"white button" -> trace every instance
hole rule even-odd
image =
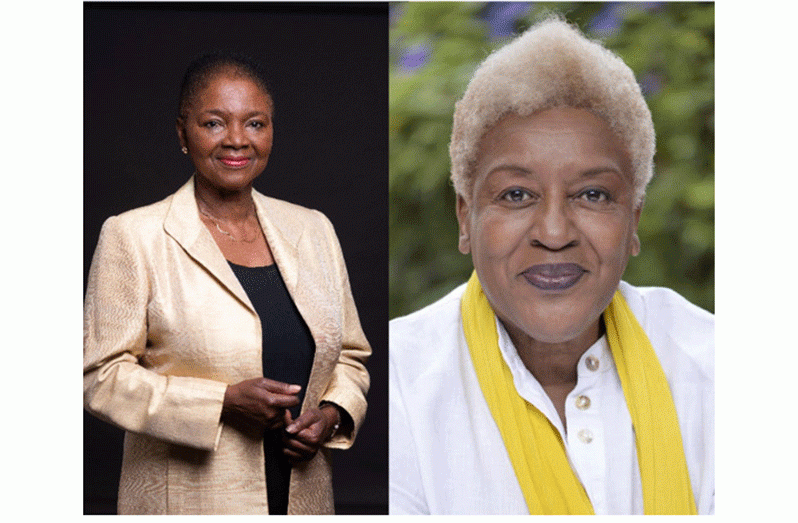
[[[586,363],[587,368],[592,371],[596,371],[599,367],[599,359],[592,355],[591,355],[586,358],[585,364]]]
[[[581,429],[578,433],[577,435],[580,441],[586,444],[592,443],[593,439],[593,435],[591,431],[587,429]]]
[[[576,407],[580,410],[585,410],[589,408],[591,404],[590,398],[584,395],[581,395],[576,398],[575,403]]]

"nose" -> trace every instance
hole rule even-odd
[[[557,251],[576,244],[577,236],[570,210],[566,201],[546,199],[535,207],[532,213],[532,223],[530,229],[530,238],[532,245],[544,247],[549,250]]]
[[[235,123],[228,126],[223,145],[237,149],[245,148],[248,144],[248,137],[245,131],[244,126],[238,123]]]

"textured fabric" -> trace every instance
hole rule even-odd
[[[390,322],[389,382],[390,446],[389,465],[390,483],[389,510],[391,514],[529,514],[528,508],[500,434],[480,388],[464,336],[460,306],[465,284],[426,308]],[[569,462],[587,493],[596,514],[643,514],[644,506],[632,422],[606,337],[602,337],[584,353],[577,365],[577,383],[566,399],[564,424],[547,394],[523,363],[502,325],[496,321],[502,357],[511,371],[516,392],[542,412],[562,438]],[[667,379],[677,414],[692,488],[698,514],[714,513],[714,317],[666,288],[635,288],[621,281],[619,289],[652,344]]]
[[[514,387],[512,372],[501,354],[495,317],[474,271],[460,303],[465,337],[480,386],[501,434],[516,476],[531,514],[593,514],[593,509],[585,491],[571,468],[560,436],[542,412],[524,400]],[[620,292],[616,292],[604,315],[608,338],[635,430],[646,514],[696,514],[675,410],[667,382],[649,340],[629,309]],[[535,445],[526,444],[530,439]]]
[[[683,444],[675,409],[667,381],[649,340],[632,313],[620,292],[616,291],[610,304],[604,313],[606,333],[633,423],[644,501],[644,513],[648,515],[696,515],[696,509],[683,449]]]
[[[175,194],[157,203],[109,218],[103,226],[91,266],[84,308],[84,407],[94,415],[126,430],[118,511],[124,514],[266,514],[267,510],[263,449],[260,437],[245,434],[219,422],[226,385],[262,375],[260,323],[250,301],[198,214],[192,179]],[[344,448],[350,446],[365,415],[369,379],[364,364],[371,351],[360,327],[342,254],[331,224],[321,213],[253,193],[258,219],[293,300],[313,335],[316,353],[302,409],[318,405],[323,399],[342,406],[354,421],[353,433],[336,435],[325,447]],[[330,458],[324,448],[313,459],[292,470],[288,513],[333,513]]]

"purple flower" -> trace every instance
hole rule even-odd
[[[638,8],[642,10],[649,11],[658,9],[668,2],[637,2],[633,4]]]
[[[525,2],[489,2],[487,6],[484,16],[489,28],[489,38],[493,40],[501,38],[505,38],[513,35],[515,30],[515,24],[517,19],[529,11],[530,7],[529,3]]]
[[[652,72],[648,72],[640,79],[641,90],[644,96],[653,95],[657,94],[663,87],[663,79],[660,74]]]
[[[405,49],[399,61],[399,66],[406,71],[411,71],[419,67],[423,66],[429,57],[430,53],[430,46],[427,44],[416,44]]]
[[[627,8],[624,3],[612,2],[607,2],[604,6],[593,18],[588,25],[588,28],[591,33],[601,36],[607,36],[613,33],[619,28],[621,21],[621,15],[623,10]]]
[[[594,34],[600,36],[608,36],[615,32],[619,29],[624,17],[625,17],[628,10],[635,9],[646,11],[652,11],[660,9],[666,2],[607,2],[598,14],[597,13],[588,25],[589,30]]]

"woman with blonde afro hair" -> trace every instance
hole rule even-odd
[[[460,252],[470,254],[474,267],[470,280],[431,305],[390,322],[390,514],[710,514],[714,512],[714,316],[667,288],[638,288],[621,281],[627,262],[642,249],[637,233],[647,184],[652,177],[655,137],[651,114],[631,70],[620,58],[558,17],[540,22],[491,55],[477,69],[456,109],[450,147],[452,179],[456,193]]]
[[[468,195],[472,184],[473,167],[482,135],[504,115],[514,113],[524,116],[555,107],[584,108],[602,117],[621,138],[632,159],[637,202],[641,203],[648,183],[653,175],[653,159],[655,148],[655,135],[651,114],[632,71],[618,56],[598,43],[586,39],[577,29],[561,19],[553,17],[541,22],[510,43],[490,55],[477,69],[463,97],[456,105],[450,149],[452,168],[451,177],[457,194]]]

